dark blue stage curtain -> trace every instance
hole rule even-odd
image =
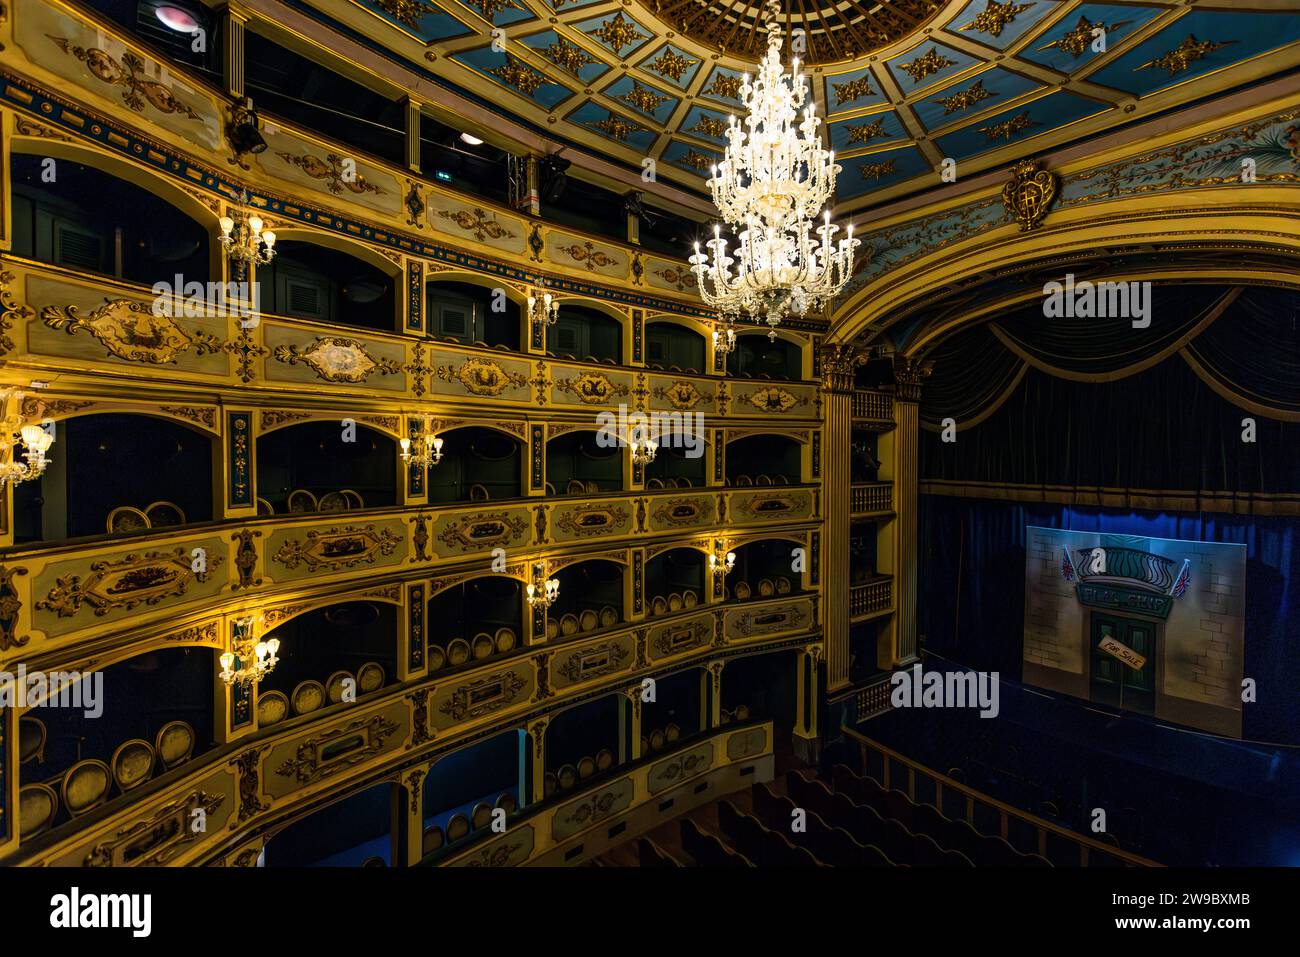
[[[1247,545],[1245,675],[1257,681],[1258,702],[1244,706],[1243,738],[1300,744],[1300,700],[1295,683],[1300,673],[1300,522],[1292,517],[1259,517],[1217,514],[1170,514],[1077,509],[1047,504],[1027,505],[923,495],[920,500],[919,631],[925,635],[925,649],[979,670],[997,670],[1006,678],[1020,679],[1025,591],[1025,528],[1030,525],[1086,531],[1200,541],[1241,543]]]

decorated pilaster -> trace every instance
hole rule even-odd
[[[796,711],[793,744],[796,755],[809,762],[815,762],[818,757],[818,665],[822,657],[822,645],[813,645],[800,650],[796,656]]]
[[[643,688],[641,684],[636,684],[623,689],[624,700],[621,704],[619,714],[619,729],[620,763],[633,762],[641,758],[642,712],[642,700]]]
[[[852,422],[852,395],[856,371],[867,359],[869,352],[853,344],[824,345],[820,354],[823,423],[821,472],[824,523],[822,565],[827,571],[821,589],[823,631],[826,649],[828,690],[835,691],[848,685],[849,677],[850,505]]]
[[[237,98],[244,95],[245,65],[244,53],[245,45],[245,26],[248,20],[248,13],[238,4],[227,4],[223,12],[224,22],[223,72],[227,91],[231,96]]]
[[[407,97],[405,104],[405,157],[407,168],[416,173],[420,173],[421,150],[422,104],[417,100]]]
[[[549,722],[548,718],[543,717],[528,723],[525,747],[529,750],[526,759],[529,781],[529,790],[527,796],[527,804],[535,804],[544,800],[545,770],[545,732]]]
[[[895,613],[892,626],[893,642],[892,653],[891,666],[908,664],[917,657],[917,567],[918,559],[917,526],[919,467],[919,407],[922,383],[931,372],[931,363],[905,356],[895,356],[894,451],[893,497],[895,517],[892,564]]]

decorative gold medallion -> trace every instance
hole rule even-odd
[[[171,363],[192,347],[198,356],[222,351],[223,345],[217,337],[205,333],[187,334],[169,316],[156,314],[143,303],[127,299],[113,299],[83,317],[76,306],[45,306],[40,316],[46,326],[72,335],[83,330],[99,341],[111,355],[124,360],[157,364]]]
[[[1194,35],[1189,35],[1173,50],[1136,68],[1135,71],[1153,67],[1165,69],[1171,77],[1188,70],[1194,64],[1210,54],[1237,41],[1198,41]]]
[[[301,362],[314,370],[319,377],[327,381],[357,383],[364,382],[373,371],[385,376],[401,372],[401,363],[388,359],[377,359],[357,340],[345,337],[318,337],[311,345],[304,349],[291,345],[282,345],[275,348],[273,355],[277,361],[295,365]]]
[[[1057,191],[1057,176],[1046,170],[1038,170],[1036,161],[1026,158],[1015,165],[1013,172],[1013,180],[1004,186],[1002,196],[1005,209],[1020,225],[1021,231],[1027,231],[1037,227],[1048,211]]]
[[[975,30],[998,38],[1003,29],[1015,20],[1018,15],[1032,7],[1033,3],[1016,4],[1010,0],[1003,2],[996,0],[987,0],[987,6],[969,23],[959,28],[963,31]]]
[[[900,68],[910,76],[914,83],[918,83],[927,77],[936,73],[948,67],[957,65],[957,61],[951,59],[939,53],[936,47],[932,46],[928,52],[908,62],[899,64]]]
[[[517,388],[526,384],[528,380],[526,374],[507,372],[495,361],[480,357],[472,357],[458,367],[450,366],[441,366],[436,369],[436,377],[445,382],[459,381],[470,394],[481,396],[498,396],[507,388]]]
[[[837,106],[847,102],[851,102],[872,94],[869,74],[847,83],[832,83]]]
[[[934,102],[941,104],[945,107],[945,116],[955,112],[965,110],[987,99],[998,95],[983,88],[983,80],[981,79],[965,89],[949,96],[936,98]]]
[[[587,371],[574,379],[563,378],[554,380],[554,387],[565,393],[572,393],[584,404],[592,405],[605,403],[613,396],[626,396],[629,390],[626,385],[613,383],[604,373]]]

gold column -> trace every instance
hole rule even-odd
[[[726,661],[714,661],[707,664],[708,688],[709,694],[708,701],[707,728],[711,730],[719,727],[721,722],[721,677]]]
[[[640,744],[642,728],[642,685],[636,684],[624,689],[623,693],[627,700],[627,707],[620,709],[620,751],[624,751],[624,742],[626,742],[626,752],[619,755],[624,763],[638,760],[641,756]]]
[[[895,356],[896,400],[894,404],[895,448],[894,499],[895,503],[894,568],[894,665],[906,665],[917,658],[917,520],[919,469],[919,405],[922,381],[930,374],[931,364],[912,357]]]
[[[822,483],[823,523],[821,573],[822,618],[828,671],[828,690],[835,691],[849,684],[850,499],[850,457],[852,438],[852,394],[856,369],[866,361],[869,352],[852,344],[835,344],[821,347],[823,436]]]
[[[223,68],[227,92],[235,99],[244,95],[245,65],[245,25],[248,20],[248,14],[237,4],[228,4],[224,10],[224,29]]]
[[[531,773],[531,790],[526,803],[535,804],[544,799],[545,760],[545,731],[550,719],[543,717],[528,723],[526,740],[529,751],[528,757]]]
[[[394,789],[393,826],[392,830],[394,847],[393,866],[411,866],[419,862],[423,855],[423,782],[432,764],[410,769],[401,778],[401,786]],[[398,821],[405,821],[405,847],[398,847]]]
[[[422,105],[419,101],[407,97],[405,105],[405,148],[406,164],[411,171],[420,173],[421,151],[420,137],[421,135]]]

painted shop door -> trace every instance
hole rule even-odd
[[[1154,714],[1156,654],[1155,626],[1148,622],[1094,613],[1091,617],[1091,701],[1148,714]]]

